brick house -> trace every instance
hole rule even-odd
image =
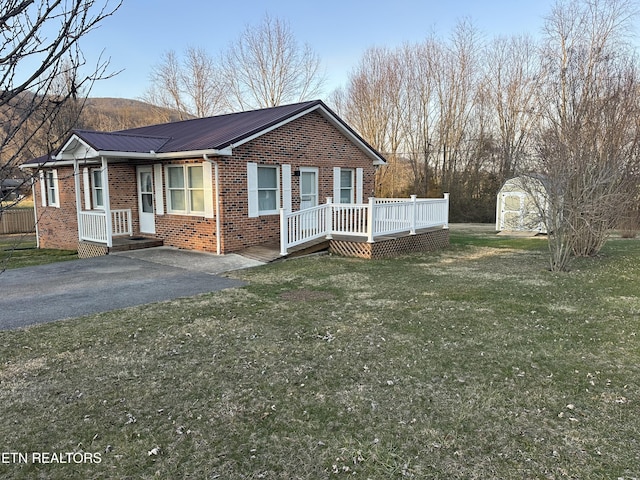
[[[373,198],[375,169],[386,163],[384,158],[320,100],[264,109],[137,128],[114,132],[74,131],[58,151],[20,166],[36,172],[33,190],[36,210],[38,243],[41,248],[77,249],[80,257],[107,254],[118,242],[150,238],[166,246],[224,254],[263,244],[280,244],[280,255],[286,255],[289,248],[320,238],[332,238],[332,234],[358,236],[363,242],[374,243],[374,236],[404,231],[415,235],[418,227],[440,227],[434,244],[447,244],[448,198],[436,200],[396,199],[389,202]],[[416,237],[409,242],[415,249],[434,242],[432,233],[429,238]],[[345,252],[354,250],[353,246],[344,243]]]
[[[332,197],[342,202],[360,203],[373,194],[375,168],[386,161],[321,101],[309,102],[206,118],[202,118],[113,132],[75,131],[57,152],[22,165],[23,169],[38,169],[33,195],[37,211],[39,245],[44,248],[83,249],[82,242],[98,243],[110,248],[114,237],[121,234],[151,236],[162,240],[164,245],[220,253],[234,252],[255,244],[280,240],[280,208],[291,211],[312,207]]]

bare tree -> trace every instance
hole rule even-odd
[[[205,117],[220,113],[223,109],[223,90],[219,73],[215,65],[215,61],[203,48],[189,47],[184,54],[184,58],[180,59],[175,51],[171,50],[164,53],[159,64],[154,66],[150,75],[151,84],[145,93],[144,100],[153,105],[178,112],[182,119],[193,117]]]
[[[4,0],[0,5],[0,179],[20,176],[16,167],[34,153],[34,140],[39,139],[39,155],[53,149],[72,127],[79,113],[76,101],[81,94],[89,91],[94,81],[107,77],[108,60],[100,58],[88,73],[84,72],[87,62],[80,49],[80,40],[120,7],[120,1],[113,4],[107,0]]]
[[[517,37],[497,38],[485,50],[486,79],[485,88],[490,107],[495,115],[495,130],[500,159],[498,171],[500,184],[514,175],[520,170],[527,155],[537,104],[536,93],[540,79],[539,58],[536,44],[529,36],[515,36]]]
[[[431,193],[430,184],[433,179],[433,167],[434,157],[437,152],[436,142],[435,91],[432,73],[438,61],[441,44],[432,37],[422,44],[405,47],[404,54],[406,67],[408,71],[406,77],[406,106],[405,113],[402,118],[402,131],[406,153],[411,167],[413,179],[413,193],[427,196]]]
[[[231,110],[270,107],[292,102],[308,100],[316,96],[322,91],[324,77],[321,73],[321,61],[309,45],[299,45],[289,25],[285,22],[267,15],[260,25],[247,27],[238,39],[230,45],[227,51],[222,56],[221,65]]]
[[[539,94],[542,108],[536,135],[536,148],[540,170],[546,178],[548,212],[546,216],[548,224],[551,270],[566,270],[573,255],[586,256],[597,254],[604,244],[611,228],[616,225],[619,214],[625,211],[627,202],[634,198],[629,181],[634,179],[638,163],[639,133],[637,119],[639,114],[637,96],[639,85],[635,62],[626,40],[635,12],[635,3],[629,0],[558,1],[545,23],[545,42],[543,52],[545,78]]]

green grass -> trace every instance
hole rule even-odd
[[[1,478],[218,478],[225,479],[412,478],[465,479],[518,478],[631,479],[640,475],[640,350],[638,342],[640,263],[640,241],[613,239],[599,258],[577,260],[568,275],[548,272],[545,240],[496,237],[489,230],[452,233],[452,247],[446,251],[377,261],[322,256],[277,263],[232,274],[249,282],[247,287],[35,327],[23,331],[0,332],[0,452],[98,452],[102,463],[70,465],[0,464]]]
[[[38,249],[36,243],[35,236],[28,234],[16,234],[14,235],[0,235],[0,271],[4,269],[19,268],[24,267],[77,259],[77,252],[69,250]]]

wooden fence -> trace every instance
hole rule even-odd
[[[33,209],[29,208],[20,208],[18,209],[9,209],[0,211],[0,234],[29,233],[35,232],[35,218]]]

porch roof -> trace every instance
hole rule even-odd
[[[299,103],[256,110],[204,118],[200,118],[111,132],[101,132],[81,130],[74,131],[65,144],[50,156],[44,156],[30,161],[22,165],[23,168],[34,168],[53,161],[70,160],[74,158],[90,159],[102,156],[114,158],[174,158],[181,153],[212,152],[229,155],[232,149],[312,111],[317,111],[344,134],[378,165],[386,163],[384,157],[374,149],[320,100]]]

